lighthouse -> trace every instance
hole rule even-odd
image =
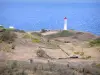
[[[67,18],[65,16],[64,21],[64,30],[67,30]]]

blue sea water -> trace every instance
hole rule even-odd
[[[22,29],[27,31],[40,30],[44,28],[45,29],[49,29],[53,30],[56,29],[54,30],[61,29],[59,30],[63,29],[64,17],[66,16],[68,19],[68,29],[72,29],[82,31],[90,32],[97,35],[100,35],[100,4],[98,3],[60,3],[62,4],[58,3],[59,4],[55,3],[8,3],[4,2],[6,3],[0,3],[0,24],[5,26],[6,27],[13,26],[18,29]]]

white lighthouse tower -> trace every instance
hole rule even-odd
[[[64,30],[67,30],[67,18],[65,16],[64,21]]]

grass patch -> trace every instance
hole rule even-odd
[[[27,34],[27,33],[22,37],[26,39],[31,39],[33,43],[40,43],[41,42],[40,39],[36,38],[34,38],[31,34]]]
[[[89,42],[90,47],[96,46],[100,46],[100,38],[93,40]]]
[[[92,57],[90,56],[86,56],[82,57],[82,59],[90,59]]]
[[[48,35],[49,38],[53,38],[60,37],[68,37],[73,35],[75,33],[65,30],[60,32],[59,32],[55,34]]]
[[[32,42],[35,43],[40,43],[41,41],[40,40],[36,38],[32,38]]]
[[[0,44],[1,43],[4,41],[0,40]]]
[[[99,67],[100,69],[100,63],[95,65],[97,66],[95,67]]]
[[[74,52],[74,54],[80,54],[80,52]]]
[[[81,56],[85,55],[84,54],[84,52],[75,52],[73,53]]]
[[[28,39],[32,37],[32,36],[26,33],[27,34],[24,34],[23,38]]]

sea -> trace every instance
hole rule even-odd
[[[42,29],[55,30],[63,30],[64,24],[64,17],[67,17],[68,23],[68,29],[71,29],[79,31],[90,32],[96,35],[100,35],[100,3],[15,3],[17,2],[10,3],[4,2],[0,2],[0,25],[2,25],[7,28],[10,26],[14,26],[17,29],[19,29],[27,31],[37,31]]]

